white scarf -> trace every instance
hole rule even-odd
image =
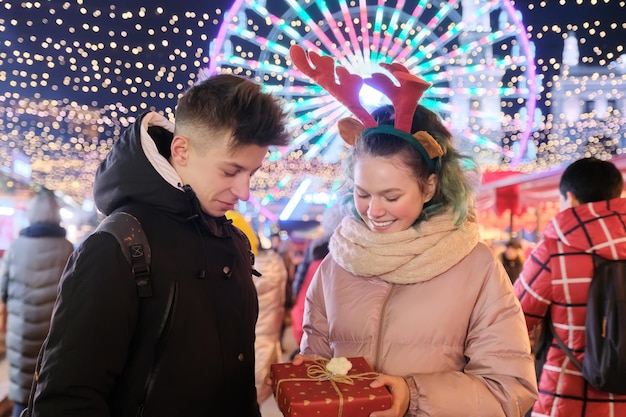
[[[334,233],[330,241],[330,253],[335,261],[343,268],[352,274],[365,277],[378,276],[385,281],[398,284],[409,284],[428,280],[446,271],[467,256],[476,245],[479,239],[478,224],[468,221],[460,226],[455,226],[452,214],[448,212],[433,217],[403,231],[389,234],[373,232],[361,221],[349,216],[345,217]]]

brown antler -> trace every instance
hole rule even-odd
[[[327,91],[347,108],[367,127],[375,127],[377,124],[375,120],[371,115],[361,104],[359,98],[359,92],[363,84],[363,79],[358,75],[349,73],[344,67],[339,66],[335,69],[339,80],[339,85],[336,81],[334,59],[328,56],[321,56],[313,51],[309,52],[308,57],[304,49],[297,45],[293,45],[290,49],[290,56],[293,63],[301,72],[308,76]],[[314,69],[309,63],[309,58],[315,67]]]
[[[389,71],[400,83],[400,87],[397,87],[390,78],[381,73],[376,73],[372,74],[371,78],[365,80],[365,83],[380,91],[390,99],[393,105],[395,112],[395,123],[394,127],[399,130],[410,133],[414,112],[423,93],[431,84],[411,74],[406,67],[398,63],[388,64],[381,63],[381,66]]]

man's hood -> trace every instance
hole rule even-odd
[[[121,135],[97,170],[94,183],[94,200],[97,208],[106,215],[124,205],[135,203],[150,205],[160,210],[174,214],[191,214],[191,207],[186,194],[183,190],[180,178],[169,162],[170,146],[173,138],[174,124],[155,111],[144,114]]]

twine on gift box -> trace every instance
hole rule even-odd
[[[319,382],[329,380],[339,398],[339,406],[338,417],[342,416],[344,400],[343,395],[336,383],[342,383],[352,385],[354,385],[354,380],[372,380],[377,378],[381,374],[374,372],[368,372],[350,375],[338,375],[331,372],[325,367],[328,362],[328,359],[319,359],[314,361],[314,363],[307,368],[307,378],[292,378],[280,379],[276,385],[276,391],[277,393],[281,382],[298,382],[315,381]]]

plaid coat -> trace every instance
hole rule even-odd
[[[619,199],[584,204],[560,212],[546,228],[543,238],[526,261],[522,272],[514,287],[525,314],[528,329],[532,330],[549,309],[556,331],[582,363],[585,344],[585,330],[586,302],[593,269],[592,252],[608,259],[626,259],[626,199]],[[539,397],[533,409],[532,417],[611,417],[626,416],[626,397],[598,391],[585,382],[580,371],[553,340],[549,350],[539,385]]]

